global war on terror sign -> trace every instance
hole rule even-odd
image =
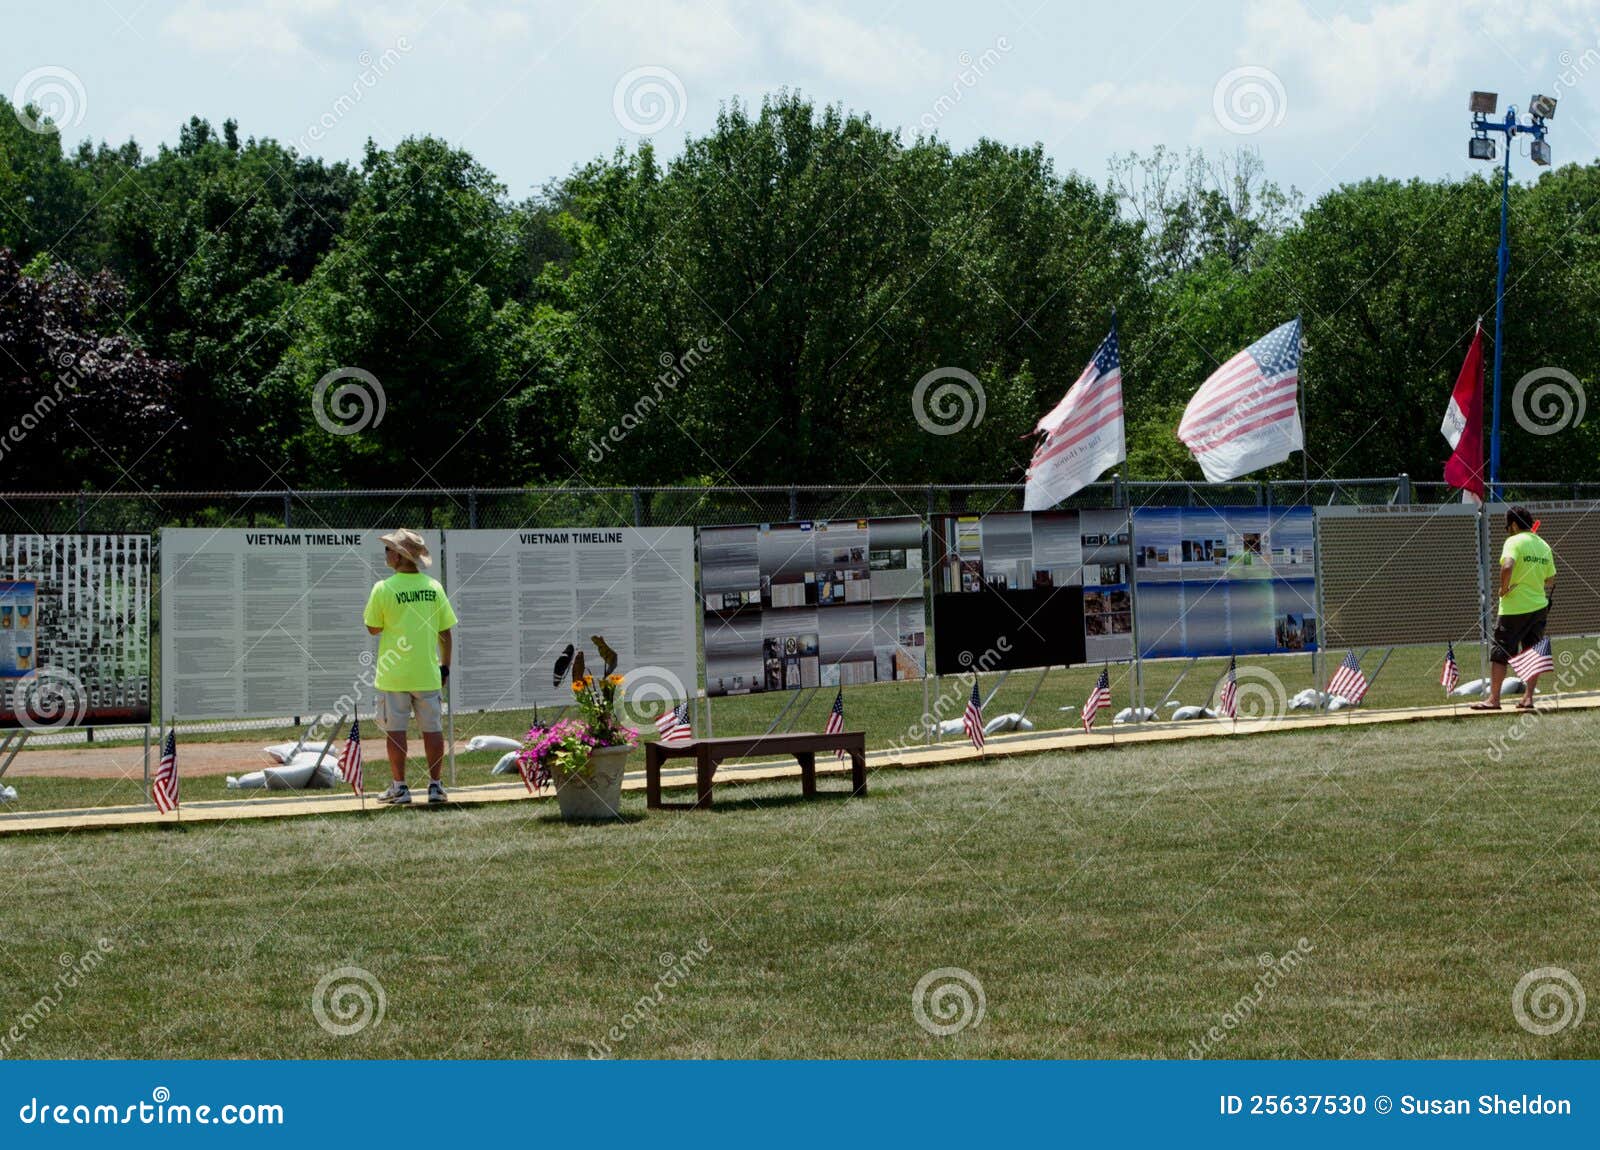
[[[452,704],[465,709],[502,709],[573,702],[569,686],[553,684],[551,667],[569,642],[595,657],[591,636],[600,634],[616,652],[627,678],[625,696],[688,699],[697,690],[697,649],[694,625],[694,531],[691,527],[590,529],[454,530],[447,533],[446,586],[460,621],[456,630],[456,665],[452,672]]]
[[[190,718],[307,716],[354,704],[364,712],[371,708],[374,641],[366,631],[361,617],[372,584],[388,575],[380,530],[220,529],[169,529],[162,531],[162,714]],[[435,558],[441,552],[438,532],[422,532]]]

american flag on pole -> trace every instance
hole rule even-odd
[[[1511,658],[1509,664],[1512,670],[1525,682],[1534,676],[1554,670],[1551,645],[1548,638],[1543,638],[1539,643]]]
[[[1354,704],[1359,704],[1369,688],[1354,652],[1350,651],[1345,656],[1328,686],[1328,693],[1345,699]]]
[[[654,721],[661,741],[667,744],[683,744],[692,740],[692,731],[687,702],[664,712]]]
[[[1456,687],[1459,681],[1459,669],[1454,655],[1453,642],[1448,645],[1441,678],[1441,685],[1447,695]]]
[[[1109,467],[1126,459],[1124,419],[1118,337],[1114,321],[1110,332],[1097,349],[1089,364],[1055,408],[1041,419],[1034,430],[1045,435],[1035,450],[1027,476],[1024,510],[1047,510],[1099,477]]]
[[[353,718],[352,725],[338,761],[341,778],[358,794],[363,793],[363,766],[359,725],[358,719]]]
[[[1236,659],[1230,655],[1230,661],[1219,698],[1219,707],[1221,715],[1234,720],[1237,716],[1237,690]]]
[[[974,677],[972,689],[963,717],[963,729],[977,751],[981,752],[984,747],[984,727],[981,698],[976,677]]]
[[[1104,668],[1084,705],[1082,713],[1083,724],[1086,731],[1091,728],[1099,710],[1110,706],[1112,701],[1109,680],[1108,670]]]
[[[842,699],[842,686],[836,690],[836,697],[832,704],[825,728],[825,733],[830,735],[841,734],[844,728],[844,707]],[[837,752],[837,757],[842,761],[846,756],[845,752],[841,750]]]
[[[159,811],[169,813],[179,809],[179,786],[176,763],[176,748],[175,731],[169,728],[152,786],[152,797]]]
[[[1299,318],[1277,328],[1230,359],[1205,381],[1189,402],[1178,429],[1178,438],[1190,449],[1209,482],[1223,482],[1285,460],[1294,450],[1303,450],[1303,434],[1298,411],[1298,373],[1301,333]]]

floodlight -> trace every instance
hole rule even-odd
[[[1471,95],[1468,109],[1475,114],[1492,115],[1497,111],[1498,93],[1478,91],[1474,91]]]
[[[1551,162],[1551,152],[1550,145],[1545,140],[1534,140],[1531,145],[1531,157],[1534,163],[1543,166],[1549,166]]]
[[[1557,105],[1557,98],[1536,94],[1530,98],[1529,111],[1535,117],[1541,119],[1548,119],[1553,118]]]
[[[1469,148],[1468,152],[1469,158],[1476,160],[1494,160],[1496,152],[1494,140],[1480,136],[1469,139]]]

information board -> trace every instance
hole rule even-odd
[[[936,667],[940,674],[958,674],[980,665],[989,670],[1078,665],[1133,657],[1133,617],[1129,581],[1129,521],[1126,509],[992,513],[980,516],[947,516],[938,520],[936,550],[940,557],[938,590],[934,599],[937,645]]]
[[[707,694],[721,695],[923,678],[926,659],[922,520],[912,517],[702,528],[700,534]]]
[[[693,527],[581,529],[455,530],[447,532],[447,589],[459,618],[451,688],[453,704],[463,709],[498,709],[572,703],[570,686],[553,684],[552,666],[569,642],[581,648],[598,672],[593,635],[601,635],[619,656],[619,666],[628,678],[623,692],[648,690],[661,699],[682,689],[681,699],[692,697],[697,687]]]
[[[161,643],[163,715],[196,718],[307,716],[353,705],[370,712],[376,639],[367,634],[361,617],[373,583],[388,576],[380,530],[297,529],[170,529],[162,531]],[[428,572],[439,578],[439,533],[421,532],[436,562]]]
[[[146,535],[98,534],[46,535],[0,535],[0,727],[52,728],[146,722],[151,713],[151,670],[149,624],[152,540]]]
[[[1314,523],[1310,507],[1137,508],[1133,517],[1138,632],[1141,655],[1146,658],[1286,653],[1315,650],[1317,641]]]

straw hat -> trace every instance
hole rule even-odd
[[[392,533],[380,537],[383,542],[407,560],[424,567],[431,566],[432,558],[427,545],[420,534],[409,529],[402,528]]]

